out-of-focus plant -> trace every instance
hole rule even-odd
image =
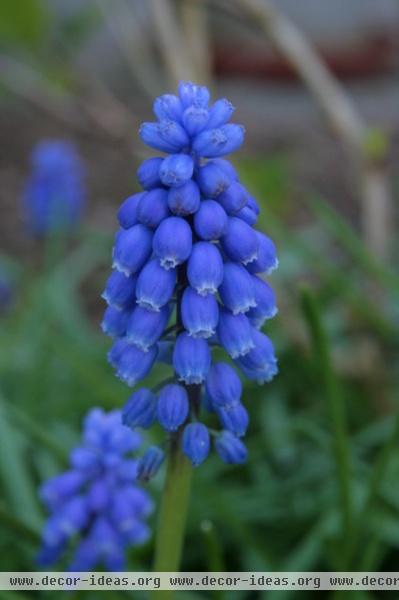
[[[136,482],[137,462],[130,457],[131,453],[137,450],[141,442],[141,436],[122,425],[120,411],[105,412],[101,409],[92,409],[85,418],[82,445],[76,447],[70,454],[70,470],[47,481],[41,488],[41,498],[50,512],[50,516],[44,527],[39,561],[42,566],[48,566],[58,562],[70,543],[80,537],[69,569],[75,571],[90,570],[99,565],[104,565],[109,570],[121,570],[126,567],[126,548],[144,543],[149,536],[149,530],[145,522],[146,517],[151,513],[153,505],[149,495]]]
[[[17,48],[24,48],[28,50],[37,49],[40,45],[47,29],[48,23],[48,13],[40,0],[26,0],[23,11],[21,11],[19,6],[11,0],[5,0],[1,3],[0,12],[0,38],[2,41],[2,45],[8,45]]]
[[[13,303],[15,297],[15,293],[14,284],[8,273],[0,266],[0,315],[7,313],[11,307]]]
[[[56,235],[76,229],[80,222],[85,205],[86,199],[85,175],[83,163],[73,145],[67,142],[59,140],[45,140],[38,143],[32,152],[31,159],[31,171],[24,190],[23,199],[26,227],[34,236],[41,237]]]

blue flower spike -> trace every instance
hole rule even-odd
[[[249,424],[249,415],[242,396],[242,383],[238,371],[247,379],[262,383],[271,380],[277,372],[277,364],[272,343],[260,328],[277,313],[275,294],[265,278],[278,264],[274,242],[263,233],[255,229],[260,210],[257,201],[240,181],[238,173],[226,156],[242,145],[245,132],[243,126],[229,122],[235,108],[224,97],[212,103],[208,88],[189,82],[180,82],[177,94],[164,94],[155,100],[153,110],[156,120],[142,124],[139,134],[143,142],[157,151],[156,156],[146,159],[137,170],[137,178],[142,190],[125,199],[118,213],[120,229],[116,237],[113,253],[113,272],[107,281],[103,296],[108,305],[102,325],[105,332],[115,339],[108,358],[118,377],[132,387],[147,376],[157,361],[173,371],[170,377],[152,389],[140,388],[131,395],[123,411],[124,423],[132,429],[148,428],[157,422],[167,435],[166,444],[179,444],[184,455],[196,466],[204,462],[210,452],[212,435],[216,452],[226,464],[240,464],[246,461],[247,451],[242,441]],[[137,469],[139,480],[148,481],[162,466],[165,454],[161,448],[151,447],[140,459]],[[214,362],[213,353],[217,345],[226,351],[227,362]]]
[[[105,412],[100,409],[92,409],[84,420],[83,444],[73,450],[70,457],[70,470],[47,481],[40,490],[40,495],[50,514],[42,533],[42,545],[38,560],[42,567],[48,567],[56,563],[69,548],[74,548],[69,570],[76,571],[94,570],[97,566],[112,571],[126,569],[125,556],[129,547],[142,544],[148,539],[150,532],[145,520],[152,513],[153,503],[147,492],[137,484],[138,461],[130,454],[137,451],[141,444],[141,435],[123,425],[120,411]],[[149,474],[156,469],[154,458],[151,467],[147,464],[145,471]]]
[[[22,199],[24,214],[27,228],[33,236],[40,238],[51,234],[72,231],[79,225],[85,207],[86,201],[85,167],[74,145],[68,141],[48,139],[37,143],[32,152],[31,157],[30,173],[25,186]]]

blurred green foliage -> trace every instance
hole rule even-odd
[[[23,0],[23,3],[12,0],[3,0],[0,4],[0,38],[3,44],[6,43],[25,49],[31,49],[37,47],[41,42],[49,24],[49,16],[47,11],[41,0]]]
[[[395,318],[399,285],[399,273],[373,259],[354,231],[324,199],[311,197],[298,206],[288,185],[290,168],[283,156],[243,160],[238,166],[245,182],[262,205],[261,227],[276,240],[280,256],[280,268],[272,278],[278,294],[279,314],[265,329],[277,346],[281,374],[272,383],[263,387],[245,383],[244,399],[252,418],[247,440],[251,457],[244,467],[226,467],[213,455],[195,474],[182,570],[395,570],[399,554],[399,421],[396,415],[399,385],[398,362],[398,323]],[[19,267],[18,300],[12,312],[0,321],[0,485],[1,489],[0,516],[4,533],[0,542],[3,570],[32,570],[43,514],[35,493],[40,482],[64,468],[68,452],[79,437],[81,419],[91,406],[121,407],[130,391],[115,379],[105,357],[109,343],[99,330],[102,306],[98,299],[108,271],[112,238],[85,228],[70,249],[54,248],[54,239],[41,249],[41,265]],[[151,568],[152,542],[130,554],[131,570]],[[149,486],[158,499],[162,483],[162,476]],[[274,592],[273,598],[283,599],[296,597],[292,591]],[[294,223],[297,209],[305,216],[299,225]],[[149,378],[155,382],[161,375],[161,368]],[[236,598],[256,597],[237,592]],[[53,597],[48,591],[35,597]],[[180,597],[189,599],[193,594],[180,593]],[[371,592],[356,597],[373,598]]]

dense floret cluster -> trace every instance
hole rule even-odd
[[[100,409],[92,409],[84,421],[83,444],[72,451],[70,458],[70,469],[61,475],[49,480],[42,486],[41,497],[51,514],[44,528],[42,546],[39,561],[43,566],[53,565],[74,541],[79,541],[69,568],[73,571],[91,570],[100,565],[109,570],[122,570],[125,566],[125,554],[127,547],[143,543],[149,537],[149,530],[145,522],[146,517],[151,513],[153,505],[148,493],[137,484],[137,460],[125,455],[137,450],[141,442],[141,435],[122,425],[120,410],[106,413]]]
[[[228,123],[234,109],[230,102],[223,98],[209,105],[210,96],[207,88],[183,81],[179,86],[178,95],[165,94],[154,101],[154,112],[158,121],[141,125],[140,137],[148,145],[169,155],[146,159],[138,169],[137,176],[143,191],[130,196],[121,206],[118,213],[120,228],[116,236],[113,254],[113,271],[102,294],[108,304],[102,324],[103,331],[116,339],[108,357],[118,377],[132,387],[148,374],[157,359],[172,363],[176,380],[167,383],[158,393],[145,387],[133,393],[123,412],[124,423],[132,427],[150,427],[156,420],[169,433],[179,432],[182,450],[195,466],[207,457],[210,447],[209,428],[200,420],[204,411],[215,413],[223,430],[215,436],[215,449],[226,463],[245,462],[247,451],[241,440],[247,430],[248,414],[241,400],[242,384],[233,364],[248,378],[262,383],[271,380],[278,370],[271,340],[259,329],[277,312],[274,293],[260,273],[267,275],[278,265],[275,247],[271,239],[254,228],[259,212],[258,204],[242,184],[233,165],[223,157],[240,146],[244,138],[244,127]],[[154,474],[159,466],[160,452],[153,449],[143,459],[142,468],[146,478]],[[230,362],[212,362],[212,350],[214,345],[222,346],[230,358]],[[199,389],[204,384],[205,392],[198,403]]]
[[[75,148],[71,143],[60,140],[46,140],[38,143],[33,150],[31,157],[31,172],[25,187],[23,198],[23,205],[27,228],[36,236],[43,236],[58,231],[70,230],[76,227],[80,220],[84,207],[86,195],[84,171],[84,166]]]

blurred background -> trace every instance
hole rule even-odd
[[[151,103],[157,94],[174,91],[179,78],[209,85],[213,98],[226,97],[236,106],[235,122],[246,124],[246,145],[232,160],[262,208],[260,227],[277,242],[281,266],[271,279],[278,296],[279,316],[265,329],[276,344],[281,373],[273,383],[260,388],[247,384],[244,397],[252,419],[247,439],[251,458],[245,467],[227,468],[214,455],[196,472],[182,570],[294,570],[396,570],[399,556],[399,401],[397,224],[399,123],[398,0],[281,0],[273,6],[262,0],[203,1],[195,0],[2,0],[0,7],[0,406],[1,570],[33,570],[44,513],[36,494],[41,481],[65,468],[68,452],[78,440],[81,421],[90,406],[121,407],[130,392],[114,377],[105,357],[110,344],[99,328],[104,306],[100,296],[108,273],[118,205],[139,188],[134,174],[140,161],[151,155],[138,138],[139,122],[151,120]],[[74,143],[86,170],[87,203],[80,227],[68,236],[33,237],[22,204],[33,146],[49,137]],[[131,570],[150,570],[153,542],[130,554]],[[149,486],[158,499],[162,477]],[[273,593],[275,598],[297,597],[290,591]],[[379,594],[362,592],[359,598],[374,598]],[[236,597],[262,597],[243,592]]]

